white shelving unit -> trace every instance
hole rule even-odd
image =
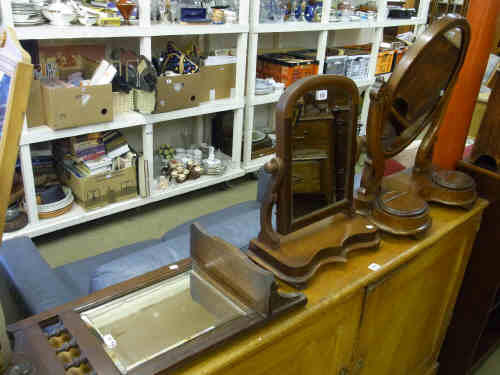
[[[28,129],[25,123],[20,142],[20,157],[29,223],[24,229],[4,235],[7,239],[17,236],[27,236],[34,237],[161,200],[176,196],[243,176],[245,172],[241,167],[241,149],[245,99],[244,91],[249,24],[248,22],[249,0],[240,0],[239,24],[213,25],[168,25],[152,24],[149,17],[150,11],[150,0],[138,0],[140,11],[139,26],[103,27],[83,27],[78,26],[58,27],[47,25],[28,27],[15,27],[19,40],[46,40],[81,39],[138,38],[140,53],[151,59],[152,55],[152,41],[153,37],[197,35],[201,37],[217,34],[229,34],[236,39],[237,62],[236,71],[236,87],[231,98],[202,103],[196,107],[159,114],[145,115],[133,112],[119,115],[111,122],[60,130],[54,130],[45,125]],[[95,132],[131,128],[142,127],[142,149],[150,167],[150,195],[146,198],[137,197],[129,200],[112,204],[96,210],[86,211],[76,203],[68,213],[52,219],[39,219],[38,214],[30,147],[34,143],[48,141]],[[153,175],[155,133],[160,123],[191,118],[198,136],[203,132],[203,116],[223,111],[234,111],[233,132],[234,136],[231,162],[227,172],[220,176],[203,176],[199,179],[172,186],[164,190],[157,190]],[[11,15],[10,1],[2,0],[0,4],[3,26],[14,27]]]
[[[27,27],[14,27],[20,40],[110,39],[115,38],[138,39],[140,53],[151,59],[153,38],[165,36],[200,36],[229,34],[236,38],[237,61],[236,76],[236,87],[231,98],[203,103],[198,107],[159,114],[143,115],[135,112],[117,115],[112,122],[97,124],[62,130],[54,130],[46,126],[31,128],[24,127],[20,142],[20,157],[29,223],[24,229],[5,235],[7,239],[21,235],[34,237],[117,213],[240,177],[261,167],[273,154],[251,161],[251,138],[253,127],[255,106],[272,105],[278,101],[282,92],[261,96],[254,95],[255,87],[257,52],[260,34],[270,34],[279,38],[279,33],[318,32],[317,45],[319,65],[322,72],[329,31],[373,29],[372,49],[369,79],[357,83],[360,90],[367,90],[374,81],[377,52],[383,36],[383,27],[406,25],[425,26],[430,0],[421,0],[418,17],[411,20],[384,20],[386,0],[378,0],[379,18],[373,22],[350,22],[328,23],[328,14],[332,0],[323,0],[322,23],[312,23],[258,24],[260,0],[240,0],[239,24],[213,25],[168,25],[152,24],[150,20],[150,0],[138,0],[140,11],[139,25],[115,27],[87,27],[79,26],[57,27],[46,25]],[[70,212],[52,219],[39,219],[37,208],[30,146],[35,143],[54,140],[88,133],[141,127],[141,140],[143,152],[149,163],[151,193],[146,199],[140,197],[106,206],[96,210],[86,211],[76,203]],[[200,135],[203,131],[203,116],[224,111],[233,111],[234,115],[231,165],[223,176],[206,176],[158,191],[153,179],[155,133],[159,128],[159,123],[192,118],[196,134]],[[10,0],[0,0],[3,26],[13,27]],[[366,94],[361,121],[366,122],[369,100]],[[271,109],[270,118],[275,113]]]
[[[251,160],[252,132],[254,128],[255,112],[256,106],[271,105],[279,100],[282,92],[276,92],[266,95],[255,95],[255,83],[259,38],[263,35],[271,33],[289,33],[318,32],[316,46],[304,45],[303,48],[317,48],[317,59],[319,63],[319,74],[323,74],[324,61],[328,43],[329,31],[351,30],[356,32],[365,28],[373,31],[370,41],[372,45],[368,79],[356,82],[360,92],[369,89],[375,80],[376,62],[380,45],[382,41],[384,27],[390,27],[408,25],[413,25],[417,27],[422,27],[426,24],[430,0],[421,0],[418,15],[414,19],[392,20],[385,17],[387,9],[387,0],[377,0],[378,10],[378,17],[376,21],[343,22],[329,23],[329,11],[333,0],[323,0],[323,12],[321,22],[313,23],[294,22],[288,23],[259,23],[260,0],[253,0],[250,6],[250,23],[247,70],[247,104],[245,110],[244,143],[243,150],[243,167],[246,172],[253,172],[260,168],[264,163],[271,159],[273,155]],[[360,122],[366,124],[369,105],[369,96],[365,94]],[[270,109],[270,119],[274,115],[274,110]],[[281,48],[278,37],[278,41],[274,47]]]

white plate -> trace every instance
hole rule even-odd
[[[65,194],[65,198],[62,199],[56,202],[47,204],[39,204],[38,207],[38,211],[41,213],[48,213],[56,211],[66,207],[74,201],[74,198],[71,189],[65,186],[62,186],[63,190]]]

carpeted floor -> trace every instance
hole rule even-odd
[[[127,211],[33,239],[41,254],[50,265],[54,267],[99,254],[119,247],[137,242],[160,237],[169,230],[187,221],[208,213],[246,201],[256,199],[256,193],[257,185],[256,181],[248,178],[243,178],[230,182],[231,188],[223,190],[221,186],[215,186],[170,199]]]

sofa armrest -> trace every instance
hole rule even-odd
[[[11,296],[14,290],[14,298],[19,298],[27,313],[31,315],[37,314],[61,305],[70,301],[74,298],[71,291],[53,271],[41,256],[32,241],[26,237],[19,237],[8,241],[3,242],[0,246],[0,263],[1,271],[7,281]]]

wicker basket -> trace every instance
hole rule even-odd
[[[150,92],[141,90],[133,89],[134,103],[134,110],[144,114],[149,114],[154,112],[156,103],[156,91]]]
[[[131,90],[128,94],[120,92],[113,92],[113,108],[115,116],[122,113],[130,112],[134,111],[134,96]]]

